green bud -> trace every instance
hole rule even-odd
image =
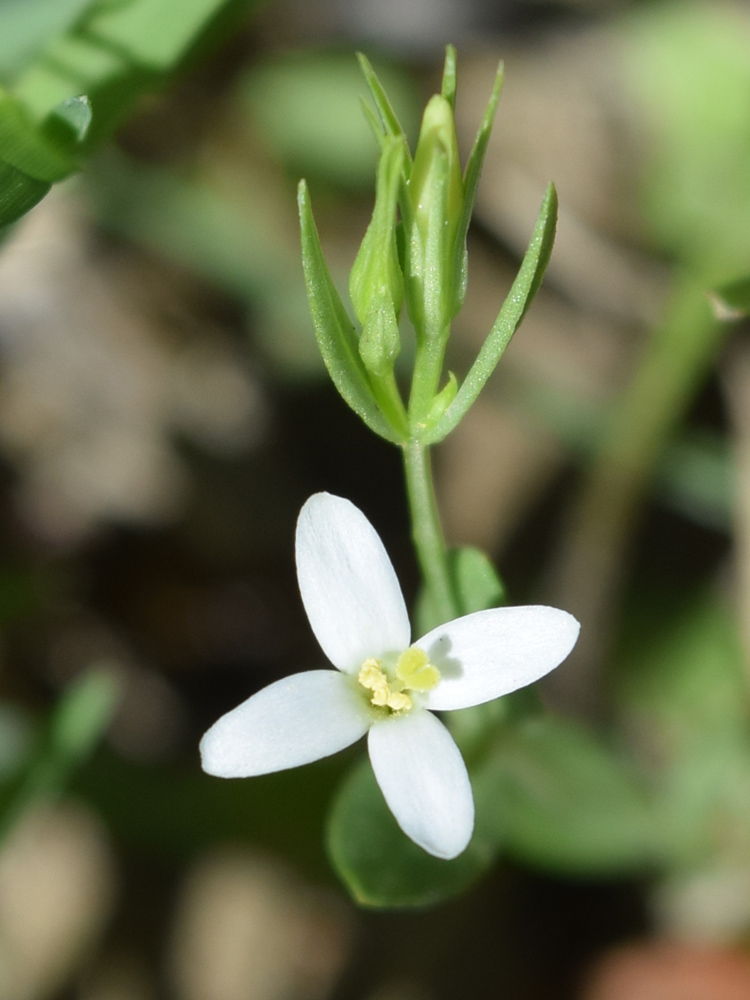
[[[454,248],[463,216],[464,193],[452,104],[443,95],[434,95],[426,107],[408,186],[410,210],[404,217],[408,221],[406,290],[408,308],[416,329],[426,331],[428,336],[443,337],[454,314],[454,289],[457,283],[454,274]]]
[[[437,217],[449,229],[448,244],[452,243],[460,222],[463,208],[463,185],[452,104],[443,95],[434,95],[425,108],[409,183],[409,188],[416,221],[425,242],[429,239],[431,227]]]
[[[381,376],[391,371],[401,346],[398,325],[398,316],[403,301],[404,283],[398,255],[396,236],[398,195],[405,154],[404,139],[388,137],[384,143],[378,169],[375,205],[371,222],[365,235],[350,275],[349,289],[354,312],[363,328],[359,344],[360,355],[367,369],[373,374]]]

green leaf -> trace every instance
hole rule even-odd
[[[50,190],[51,184],[37,180],[7,164],[0,162],[0,229],[16,221],[37,204]]]
[[[354,767],[344,782],[334,802],[328,825],[328,849],[334,867],[357,902],[366,906],[381,908],[425,907],[435,905],[463,891],[477,879],[492,863],[493,851],[488,842],[476,834],[466,851],[456,859],[449,861],[438,859],[426,853],[403,834],[387,807],[367,759]]]
[[[629,615],[628,647],[621,652],[618,666],[622,673],[617,695],[624,708],[639,715],[653,729],[664,728],[670,733],[670,745],[675,753],[704,733],[715,737],[728,731],[745,732],[748,716],[746,697],[747,683],[742,646],[735,617],[723,601],[711,593],[700,593],[683,602],[676,612],[657,601],[658,595],[651,594],[647,603],[634,605]],[[659,623],[649,629],[650,616],[659,612]]]
[[[29,806],[40,799],[53,800],[60,795],[70,780],[75,769],[92,753],[110,722],[119,699],[120,688],[114,672],[105,666],[91,668],[69,685],[56,707],[49,725],[41,736],[30,763],[19,775],[5,801],[0,816],[0,841]]]
[[[505,588],[491,561],[485,554],[475,547],[464,547],[448,550],[448,567],[453,591],[458,602],[460,616],[502,605],[506,600]],[[420,637],[443,623],[442,618],[437,608],[433,606],[428,588],[422,587],[418,597],[415,612],[415,627]]]
[[[359,353],[355,330],[330,276],[322,251],[309,200],[306,184],[303,180],[299,185],[298,196],[302,242],[302,258],[309,303],[318,344],[328,371],[341,396],[372,431],[394,443],[400,443],[400,438],[386,420],[377,404]]]
[[[5,78],[12,86],[12,93],[0,90],[0,226],[8,225],[26,212],[48,192],[50,183],[60,180],[78,168],[80,155],[111,134],[140,96],[163,85],[167,71],[172,70],[221,11],[237,6],[238,0],[120,0],[114,3],[68,0],[5,0],[5,8],[0,7],[0,72],[5,68]]]
[[[482,551],[475,547],[462,547],[451,552],[451,572],[462,615],[499,606],[506,602],[506,591],[492,562]]]
[[[453,270],[458,282],[455,292],[455,309],[460,309],[465,297],[468,277],[467,266],[466,240],[484,160],[503,85],[504,69],[502,61],[498,66],[493,88],[468,161],[463,179],[464,193],[463,210],[453,251],[454,255]]]
[[[647,865],[653,858],[655,838],[649,801],[632,774],[616,754],[586,729],[571,721],[550,717],[537,717],[505,729],[495,750],[474,778],[475,793],[494,805],[494,833],[512,853],[528,862],[554,871],[584,875],[617,873]]]
[[[750,316],[750,276],[724,284],[712,291],[709,296],[717,318],[723,321],[736,321]]]
[[[51,731],[52,752],[72,764],[88,756],[109,724],[119,699],[120,686],[113,671],[105,666],[91,669],[74,681],[66,691],[56,710]]]
[[[453,402],[436,428],[425,437],[424,444],[437,443],[454,429],[474,402],[492,373],[536,294],[543,278],[550,256],[554,239],[557,215],[557,197],[554,185],[549,185],[527,250],[516,278],[493,327]]]

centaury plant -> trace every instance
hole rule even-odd
[[[483,807],[496,793],[481,776],[501,714],[493,714],[490,703],[539,679],[562,662],[576,642],[580,625],[567,612],[547,607],[502,607],[503,587],[489,559],[476,549],[448,550],[439,521],[430,467],[430,448],[457,426],[494,370],[542,280],[554,237],[557,198],[550,184],[518,275],[476,360],[461,383],[443,368],[452,321],[463,304],[467,283],[467,229],[502,83],[501,68],[465,170],[461,170],[454,118],[456,82],[455,51],[448,46],[441,92],[427,103],[414,156],[386,93],[367,59],[359,57],[377,111],[365,110],[380,148],[374,212],[350,274],[349,293],[359,329],[355,327],[327,269],[304,180],[299,187],[302,253],[309,302],[320,351],[339,393],[371,430],[402,449],[414,542],[423,578],[414,641],[405,602],[386,551],[366,517],[348,501],[325,493],[312,496],[303,507],[297,527],[297,570],[302,597],[314,634],[335,669],[294,674],[267,687],[218,720],[201,741],[203,769],[221,777],[243,777],[274,772],[328,756],[368,734],[369,766],[356,768],[335,802],[329,830],[329,849],[335,865],[357,898],[371,904],[425,903],[459,890],[490,862],[499,844],[489,810]],[[404,303],[416,338],[409,396],[402,395],[395,368],[401,349],[400,314]],[[454,725],[455,738],[432,711],[475,709],[486,704],[491,711]],[[474,768],[475,792],[458,743]]]

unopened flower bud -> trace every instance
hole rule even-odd
[[[374,213],[350,275],[350,295],[355,313],[362,326],[359,348],[363,362],[371,373],[381,376],[390,372],[401,347],[398,325],[398,315],[403,301],[404,285],[396,241],[397,203],[404,156],[403,140],[392,138],[386,141],[379,163]]]

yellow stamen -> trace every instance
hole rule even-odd
[[[391,680],[384,671],[379,661],[373,658],[366,659],[358,672],[357,679],[360,685],[371,692],[370,703],[374,706],[388,709],[395,714],[410,711],[413,707],[413,699],[406,691],[429,691],[437,685],[440,679],[439,671],[429,662],[426,653],[416,647],[411,647],[399,656],[395,672],[396,676]]]

